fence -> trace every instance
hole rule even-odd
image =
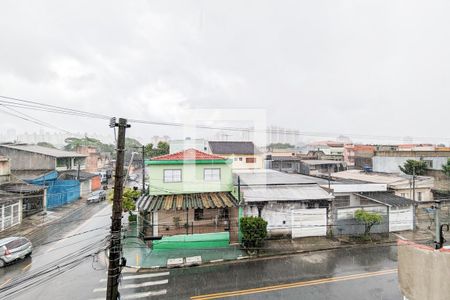
[[[76,180],[55,180],[48,186],[47,195],[47,208],[50,209],[69,203],[75,200],[80,198],[80,182]]]
[[[333,235],[362,235],[365,230],[364,224],[360,224],[354,217],[355,210],[361,209],[361,207],[347,207],[345,208],[336,208],[334,212],[334,218],[335,222],[333,230]],[[363,210],[367,211],[380,213],[382,215],[382,219],[381,223],[373,226],[370,233],[389,233],[389,220],[388,211],[386,206],[365,206]]]

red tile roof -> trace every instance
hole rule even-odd
[[[177,160],[225,160],[225,158],[217,155],[210,154],[194,149],[191,148],[186,150],[171,154],[164,155],[152,158],[151,160],[156,160],[161,161],[168,160],[166,161]]]

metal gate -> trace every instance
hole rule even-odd
[[[319,208],[317,209],[303,209],[293,210],[291,215],[292,217],[292,238],[306,237],[311,236],[326,236],[327,230],[327,208]]]

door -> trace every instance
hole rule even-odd
[[[319,208],[317,209],[303,209],[293,210],[291,215],[292,217],[292,238],[306,237],[311,236],[326,236],[327,230],[327,208]]]

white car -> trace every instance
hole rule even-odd
[[[104,190],[99,190],[91,193],[88,198],[87,201],[88,205],[90,203],[94,203],[106,200],[106,191]]]
[[[22,259],[26,257],[31,255],[33,249],[31,241],[24,237],[9,237],[0,240],[0,267],[4,267],[7,264],[17,260]]]

